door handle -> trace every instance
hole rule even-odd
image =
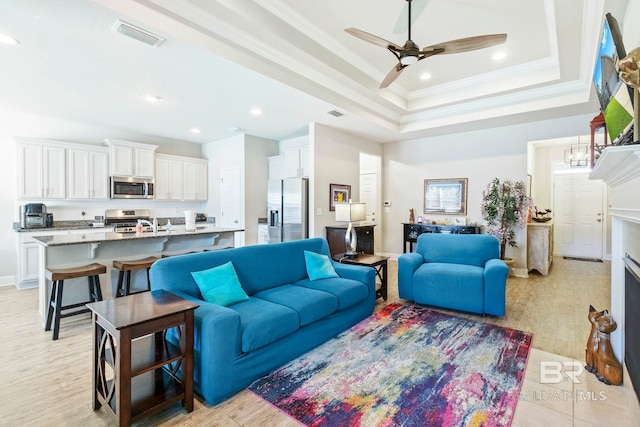
[[[601,219],[597,219],[597,222],[602,222],[602,220]]]

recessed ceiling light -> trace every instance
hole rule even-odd
[[[162,100],[162,98],[158,96],[150,94],[146,94],[145,96],[145,100],[150,103],[156,103]]]
[[[492,59],[498,61],[496,60],[501,60],[506,58],[506,56],[507,56],[505,52],[496,52],[492,57]]]
[[[191,128],[190,132],[194,134],[200,134],[201,132],[202,131],[198,128],[194,128],[196,127],[192,128]]]
[[[19,40],[6,34],[4,34],[0,33],[0,43],[3,44],[12,45],[16,45],[20,43]]]
[[[236,132],[241,133],[246,131],[246,129],[241,127],[234,127],[227,129],[232,132]]]
[[[250,113],[255,116],[259,116],[262,115],[262,110],[258,108],[254,108],[250,110]]]
[[[432,78],[432,75],[429,73],[425,72],[420,75],[420,79],[423,80],[428,80]]]

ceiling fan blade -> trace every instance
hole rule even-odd
[[[386,88],[387,87],[396,80],[401,73],[403,69],[407,67],[407,65],[404,65],[400,63],[398,63],[387,75],[380,85],[380,89]]]
[[[428,53],[432,52],[440,54],[449,54],[465,52],[485,48],[504,43],[507,38],[507,34],[495,34],[489,35],[478,36],[453,40],[442,43],[429,46],[424,48],[423,50],[428,56]],[[442,50],[439,52],[434,52],[434,51]]]
[[[379,46],[386,48],[386,47],[391,46],[399,50],[403,49],[398,45],[382,38],[366,32],[355,28],[348,28],[344,30],[344,31],[351,35],[373,44]]]

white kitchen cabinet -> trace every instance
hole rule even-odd
[[[308,145],[303,147],[298,147],[287,149],[284,153],[284,170],[285,178],[298,177],[306,177],[309,175],[308,166],[309,162],[308,155]]]
[[[67,149],[67,189],[68,198],[73,199],[107,199],[109,196],[108,179],[108,153],[104,150],[88,150],[73,148]]]
[[[208,186],[207,177],[208,161],[203,159],[190,158],[184,157],[158,154],[156,157],[156,170],[155,189],[156,191],[155,200],[206,201],[208,198]]]
[[[17,232],[18,260],[18,264],[16,273],[16,288],[23,289],[37,287],[41,268],[39,251],[40,245],[33,240],[33,236],[69,234],[67,230],[61,231],[57,231],[47,230],[49,231],[27,232]]]
[[[182,200],[182,174],[183,162],[172,156],[156,155],[156,159],[155,200]]]
[[[208,200],[208,163],[206,160],[196,159],[191,160],[185,160],[183,164],[183,200],[205,201]]]
[[[268,174],[269,180],[280,180],[285,178],[285,155],[279,155],[275,156],[268,157]]]
[[[155,154],[155,149],[136,147],[134,150],[134,176],[139,177],[154,178]]]
[[[110,169],[111,175],[120,176],[129,176],[145,178],[154,178],[155,164],[155,151],[158,146],[127,141],[105,139],[105,142],[110,148],[111,165]]]
[[[65,167],[65,147],[60,145],[52,145],[35,142],[18,142],[18,198],[23,199],[65,199],[66,172]]]

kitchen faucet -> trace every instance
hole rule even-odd
[[[152,231],[155,233],[157,233],[158,229],[158,225],[157,218],[154,218],[152,222],[142,219],[138,219],[138,224],[144,225],[148,225],[152,227]]]

